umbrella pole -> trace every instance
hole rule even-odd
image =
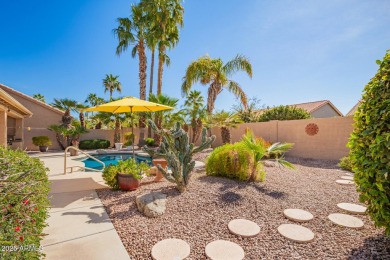
[[[132,114],[133,110],[132,112],[133,107],[130,107],[131,124],[132,130],[132,146],[133,158],[135,161],[135,157],[134,144],[134,132],[133,121]]]

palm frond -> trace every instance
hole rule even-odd
[[[279,155],[283,154],[292,148],[294,144],[292,143],[278,143],[280,142],[272,144],[269,148],[268,146],[267,153],[270,154]]]
[[[246,57],[241,55],[237,55],[234,59],[226,63],[224,67],[223,68],[224,72],[229,76],[239,71],[243,71],[247,73],[251,78],[252,76],[252,66],[250,62]]]
[[[233,81],[229,81],[229,82],[226,87],[226,88],[238,98],[239,98],[241,102],[245,109],[247,109],[247,97],[245,93],[237,82]]]

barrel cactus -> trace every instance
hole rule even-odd
[[[159,165],[157,166],[167,180],[176,184],[179,191],[184,192],[187,188],[191,174],[195,166],[195,162],[192,158],[194,154],[198,153],[211,146],[216,136],[207,137],[205,127],[202,132],[202,141],[200,145],[194,148],[194,144],[189,142],[189,136],[182,128],[178,121],[173,128],[168,131],[161,130],[157,128],[153,121],[149,120],[149,124],[155,133],[162,136],[162,142],[158,151],[153,154],[156,156],[160,156],[166,160],[171,171],[168,171]],[[144,150],[148,152],[154,152],[145,145]]]

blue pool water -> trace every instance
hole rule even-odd
[[[125,154],[103,154],[91,155],[94,157],[103,162],[106,166],[107,167],[111,164],[115,165],[118,164],[118,161],[127,159],[132,158],[132,154],[127,153]],[[88,158],[82,161],[85,163],[85,167],[101,170],[103,168],[101,164],[94,160],[90,158]],[[144,157],[138,156],[136,154],[136,161],[140,163],[141,162],[145,162],[149,164],[149,165],[153,165],[152,164],[151,158]]]

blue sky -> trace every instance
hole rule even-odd
[[[345,114],[359,100],[363,88],[377,71],[376,60],[383,57],[390,44],[390,0],[324,0],[320,1],[294,0],[248,0],[244,1],[232,0],[186,0],[184,4],[185,9],[184,24],[178,46],[170,52],[171,66],[165,69],[162,93],[181,98],[180,87],[185,70],[190,62],[206,54],[214,58],[221,57],[225,62],[239,54],[247,56],[253,65],[253,79],[240,72],[232,78],[239,82],[249,97],[257,97],[264,105],[290,104],[329,99]],[[29,95],[41,92],[49,103],[54,98],[70,98],[82,101],[92,92],[108,99],[108,93],[104,94],[102,80],[107,73],[118,74],[123,86],[122,96],[139,96],[138,73],[138,61],[127,52],[120,57],[115,56],[116,40],[112,32],[116,25],[116,18],[129,16],[129,5],[135,1],[114,0],[22,1],[0,1],[0,82]],[[224,91],[217,97],[216,109],[230,109],[233,104],[238,102],[230,93]],[[195,89],[202,90],[205,96],[208,88],[196,84]]]

